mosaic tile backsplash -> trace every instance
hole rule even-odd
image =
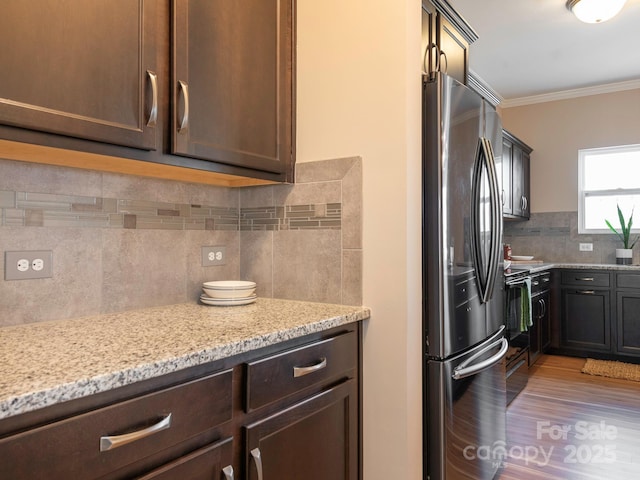
[[[53,278],[13,281],[0,280],[0,326],[124,311],[146,307],[198,301],[202,281],[230,279],[255,280],[258,296],[342,304],[361,305],[362,298],[362,159],[354,157],[297,164],[296,183],[239,188],[218,187],[19,162],[0,159],[0,271],[4,271],[4,251],[52,250],[53,254]],[[226,265],[202,267],[201,246],[226,246]]]
[[[281,230],[306,229],[341,229],[341,203],[269,206],[246,208],[156,202],[152,201],[48,194],[33,192],[0,191],[0,226],[40,227],[91,227],[139,229],[188,230]]]

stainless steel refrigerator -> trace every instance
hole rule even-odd
[[[506,433],[505,355],[509,344],[505,338],[502,233],[501,173],[500,162],[502,142],[501,121],[494,107],[475,92],[443,73],[423,80],[423,277],[424,393],[423,398],[425,478],[430,480],[493,479],[504,458]]]

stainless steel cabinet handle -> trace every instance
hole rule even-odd
[[[180,86],[184,99],[184,110],[180,124],[178,128],[178,132],[183,132],[188,128],[189,122],[189,99],[188,86],[184,81],[179,80],[178,82]]]
[[[423,69],[424,73],[429,75],[432,79],[432,75],[440,70],[440,50],[437,44],[431,42],[427,48],[426,48],[423,60]],[[432,49],[436,49],[435,63],[435,67],[432,71],[431,64],[427,65],[427,60]]]
[[[580,290],[576,293],[592,295],[596,293],[595,292],[594,290]]]
[[[524,211],[527,211],[528,209],[528,199],[525,195],[524,197]]]
[[[311,366],[303,367],[293,367],[293,377],[301,377],[325,368],[327,365],[327,358],[323,358],[316,364]]]
[[[255,463],[258,476],[258,480],[263,480],[263,472],[261,456],[261,452],[260,452],[259,448],[255,448],[250,452],[253,458]]]
[[[158,97],[157,76],[154,72],[147,70],[147,74],[150,80],[152,92],[152,103],[147,124],[147,126],[155,126],[157,121],[158,111]]]
[[[440,71],[442,71],[442,73],[446,74],[448,69],[448,62],[447,57],[445,52],[441,50],[440,52],[440,56],[444,57],[445,62],[444,63],[444,70],[442,70],[442,66],[440,66]]]
[[[234,480],[234,471],[232,466],[230,465],[227,466],[222,469],[224,470],[222,470],[225,477],[225,480]]]
[[[590,281],[588,282],[594,281],[594,278],[592,277],[576,277],[575,280],[578,281]]]
[[[506,201],[505,195],[505,191],[506,190],[502,189],[501,198],[503,207],[505,205]]]
[[[170,427],[172,414],[170,413],[159,422],[151,426],[144,429],[126,434],[111,436],[102,436],[100,439],[100,451],[107,451],[144,438]]]
[[[547,307],[545,299],[541,299],[542,305],[543,308],[541,317],[543,317],[545,316],[547,311]]]

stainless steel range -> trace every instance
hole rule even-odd
[[[507,328],[507,337],[509,341],[509,349],[506,356],[506,377],[507,405],[522,391],[528,382],[529,348],[530,343],[528,327],[523,324],[522,312],[523,288],[530,288],[531,277],[528,269],[513,267],[505,271],[505,295],[506,299],[505,310],[505,320]]]

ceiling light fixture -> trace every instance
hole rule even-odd
[[[567,0],[566,7],[580,20],[586,23],[602,23],[612,18],[619,13],[624,6],[627,0]]]

